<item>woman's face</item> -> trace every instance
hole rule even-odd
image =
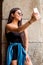
[[[21,11],[19,10],[17,10],[14,14],[14,18],[18,20],[19,22],[21,20],[23,15]]]

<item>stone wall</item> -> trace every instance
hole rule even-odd
[[[30,20],[31,15],[33,11],[33,8],[36,7],[37,7],[41,15],[41,20],[38,21],[34,23],[27,28],[28,30],[29,44],[29,54],[32,61],[33,65],[43,65],[43,30],[42,32],[43,24],[43,11],[42,13],[43,9],[43,0],[24,0],[26,1],[22,0],[3,0],[3,5],[2,10],[3,8],[2,12],[3,14],[2,27],[2,65],[5,65],[5,59],[4,59],[6,56],[6,52],[7,44],[5,36],[5,26],[7,22],[7,17],[8,19],[9,12],[12,8],[17,7],[21,8],[21,9],[23,13],[23,25],[26,21]]]
[[[0,65],[1,65],[2,55],[1,51],[2,53],[2,41],[1,43],[2,39],[2,0],[0,0]]]

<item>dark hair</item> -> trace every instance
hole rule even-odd
[[[18,10],[22,10],[19,8],[14,8],[10,10],[10,14],[9,15],[7,24],[11,23],[12,22],[14,18],[10,15],[13,14]],[[26,39],[24,30],[23,33],[22,31],[20,35],[22,40],[22,42],[25,49],[25,47]],[[22,25],[22,18],[21,21],[18,21],[18,27]]]

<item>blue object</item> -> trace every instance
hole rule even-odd
[[[18,65],[24,65],[24,62],[26,58],[26,52],[22,45],[20,44],[22,43],[11,43],[11,41],[9,47],[8,45],[7,56],[7,63],[6,61],[7,65],[10,65],[12,61],[13,54],[13,50],[12,47],[17,45],[18,47],[18,56],[17,57]]]

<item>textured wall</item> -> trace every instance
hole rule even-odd
[[[1,43],[2,39],[2,7],[1,9],[2,5],[2,0],[0,0],[0,65],[1,65],[2,55],[1,50],[2,52],[2,41]]]
[[[4,19],[8,18],[9,12],[11,8],[16,7],[20,7],[23,13],[23,23],[24,23],[28,20],[30,19],[32,12],[34,7],[37,7],[39,10],[41,14],[41,20],[38,21],[34,23],[27,28],[28,30],[29,44],[29,54],[31,59],[33,63],[33,65],[43,65],[43,30],[42,32],[43,25],[43,21],[42,23],[43,19],[43,11],[42,13],[43,9],[43,4],[42,6],[43,2],[42,4],[43,0],[27,0],[29,1],[25,0],[26,1],[22,0],[15,0],[17,1],[13,0],[4,0],[3,3],[3,9],[2,7],[3,11],[2,9],[3,16],[2,27],[2,44],[3,42],[2,46],[2,65],[5,65],[3,63],[5,63],[5,59],[4,61],[5,55],[6,53],[5,52],[7,47],[7,43],[5,38],[5,34],[3,33],[5,33],[4,29],[5,31],[5,26],[7,22],[8,21]],[[3,52],[4,52],[4,53],[3,54]]]

